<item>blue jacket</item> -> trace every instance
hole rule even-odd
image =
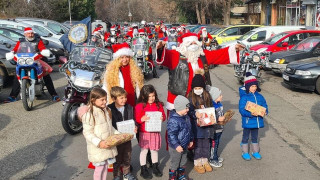
[[[183,149],[187,149],[188,146],[191,141],[193,141],[193,135],[191,127],[190,117],[188,115],[182,116],[181,116],[174,111],[176,110],[172,110],[171,112],[170,110],[170,116],[167,123],[168,142],[170,147],[175,149],[180,145]]]
[[[213,101],[212,101],[214,109],[215,107],[216,114],[215,112],[216,116],[216,121],[218,122],[219,117],[224,116],[223,107],[222,103],[221,102],[215,103],[217,102]],[[223,131],[224,127],[223,125],[215,124],[214,127],[216,133],[221,132]]]
[[[261,94],[256,91],[255,93],[242,94],[240,98],[239,105],[239,111],[242,117],[242,128],[263,128],[264,126],[264,124],[263,117],[259,116],[253,116],[252,117],[251,112],[247,111],[245,108],[247,101],[249,101],[264,107],[267,109],[266,113],[267,112],[268,113],[268,107],[265,99]]]

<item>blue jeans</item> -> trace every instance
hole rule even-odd
[[[250,134],[251,132],[251,143],[258,143],[258,132],[259,128],[244,128],[243,131],[242,144],[248,144]]]
[[[215,133],[214,135],[214,139],[213,139],[215,143],[213,155],[213,158],[211,154],[211,156],[210,160],[218,161],[219,158],[218,153],[218,149],[220,140],[222,133],[223,132],[218,132],[220,133]]]

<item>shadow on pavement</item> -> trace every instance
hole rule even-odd
[[[311,111],[311,116],[313,120],[317,123],[319,128],[320,128],[320,102],[317,102],[312,106]]]
[[[1,121],[0,126],[0,131],[5,128],[9,123],[10,125],[11,120],[12,119],[8,116],[0,113],[0,117]]]

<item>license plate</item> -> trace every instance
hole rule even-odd
[[[289,76],[284,74],[283,75],[283,79],[287,81],[289,81]]]

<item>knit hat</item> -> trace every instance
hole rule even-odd
[[[31,27],[27,27],[24,29],[24,33],[34,32],[33,31]]]
[[[221,94],[221,90],[216,87],[210,87],[209,94],[210,94],[213,101],[215,101]]]
[[[176,111],[176,112],[186,109],[186,107],[189,107],[189,103],[190,103],[188,99],[186,97],[179,95],[175,98],[174,103],[174,108]]]
[[[256,85],[257,87],[257,91],[260,92],[261,90],[258,85],[258,82],[255,76],[254,76],[249,72],[247,72],[245,77],[244,80],[245,87],[246,91],[246,93],[249,93],[249,89],[252,85]]]
[[[194,87],[202,87],[204,90],[206,87],[205,80],[203,76],[199,74],[197,74],[193,77],[191,85],[192,90]]]
[[[123,55],[133,57],[134,53],[133,55],[133,51],[132,51],[127,43],[123,43],[121,44],[116,44],[112,45],[112,49],[114,53],[113,56],[114,60],[115,59],[121,56],[125,56]]]

